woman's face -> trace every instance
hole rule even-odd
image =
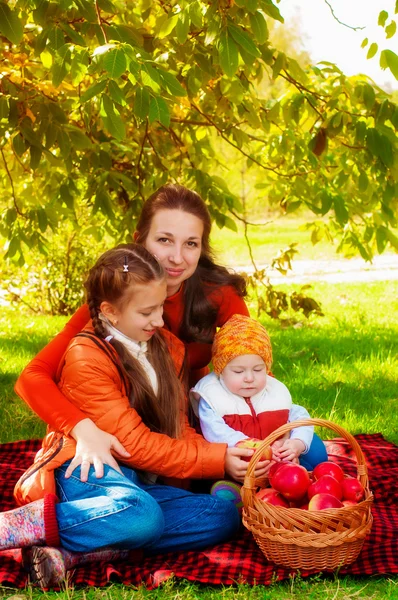
[[[156,212],[152,220],[148,235],[144,243],[145,248],[161,263],[167,274],[167,295],[170,296],[177,292],[183,282],[191,276],[196,270],[201,253],[203,231],[204,227],[202,221],[194,215],[178,209],[164,209]]]

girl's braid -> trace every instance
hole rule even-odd
[[[99,309],[96,304],[93,298],[88,298],[88,305],[94,329],[95,334],[100,338],[105,339],[107,335],[103,323],[99,318]]]

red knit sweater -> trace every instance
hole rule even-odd
[[[85,305],[78,309],[59,334],[29,363],[20,376],[15,385],[15,391],[31,408],[40,418],[54,429],[68,434],[86,415],[67,400],[59,390],[55,381],[58,366],[72,338],[81,331],[90,319],[88,307]],[[227,286],[212,292],[209,298],[218,309],[218,314],[214,329],[224,324],[230,316],[237,313],[248,315],[248,310],[243,298],[239,297],[233,287]],[[188,362],[191,373],[191,381],[196,382],[202,375],[206,374],[206,365],[211,361],[211,344],[187,343],[186,347],[188,355]],[[179,292],[167,299],[164,308],[164,314],[172,333],[178,337],[183,313],[183,291],[182,286]]]

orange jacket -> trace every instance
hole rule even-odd
[[[132,456],[123,460],[123,464],[139,470],[148,471],[165,477],[181,479],[194,478],[204,478],[215,479],[223,476],[226,448],[226,444],[211,444],[207,442],[189,426],[185,412],[181,415],[184,423],[182,438],[172,439],[166,435],[152,432],[142,421],[135,409],[130,406],[126,386],[118,370],[119,362],[117,354],[111,345],[104,342],[99,345],[92,338],[78,336],[72,340],[60,366],[59,389],[66,397],[100,428],[116,436]],[[75,455],[76,444],[73,438],[56,431],[49,431],[43,441],[42,449],[37,453],[34,463],[17,482],[14,492],[17,503],[24,504],[42,497],[49,492],[55,493],[54,470]],[[184,355],[184,345],[170,332],[162,330],[177,371],[180,373]],[[91,332],[92,328],[88,326],[84,331]]]

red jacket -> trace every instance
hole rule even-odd
[[[72,341],[64,357],[58,386],[60,391],[73,406],[83,411],[84,418],[90,418],[102,429],[116,436],[132,456],[128,459],[123,459],[123,463],[133,468],[154,473],[170,478],[184,479],[191,478],[218,478],[223,476],[226,448],[226,444],[211,444],[207,442],[190,427],[182,409],[183,434],[181,439],[172,439],[166,435],[152,432],[142,421],[140,416],[130,405],[125,384],[119,373],[118,367],[119,363],[117,354],[110,344],[104,343],[114,359],[90,338],[78,336]],[[73,457],[75,453],[75,441],[69,436],[51,429],[44,439],[42,449],[38,452],[34,464],[18,481],[15,488],[15,498],[20,505],[42,497],[49,492],[55,493],[54,469]],[[178,374],[180,371],[184,354],[183,344],[169,332],[162,330]]]
[[[27,366],[21,374],[15,385],[15,391],[45,423],[49,424],[52,428],[68,434],[74,428],[77,423],[86,417],[79,407],[72,404],[58,389],[55,380],[58,366],[72,338],[80,332],[90,320],[88,308],[85,304],[75,313],[62,330]],[[234,314],[249,314],[245,302],[236,292],[234,288],[228,286],[215,290],[211,298],[218,311],[215,327],[221,326]],[[190,368],[196,370],[191,381],[192,386],[208,371],[203,368],[211,361],[211,344],[193,343],[187,343],[186,346]],[[180,291],[167,299],[164,308],[164,314],[171,332],[178,337],[183,313],[183,285]]]

